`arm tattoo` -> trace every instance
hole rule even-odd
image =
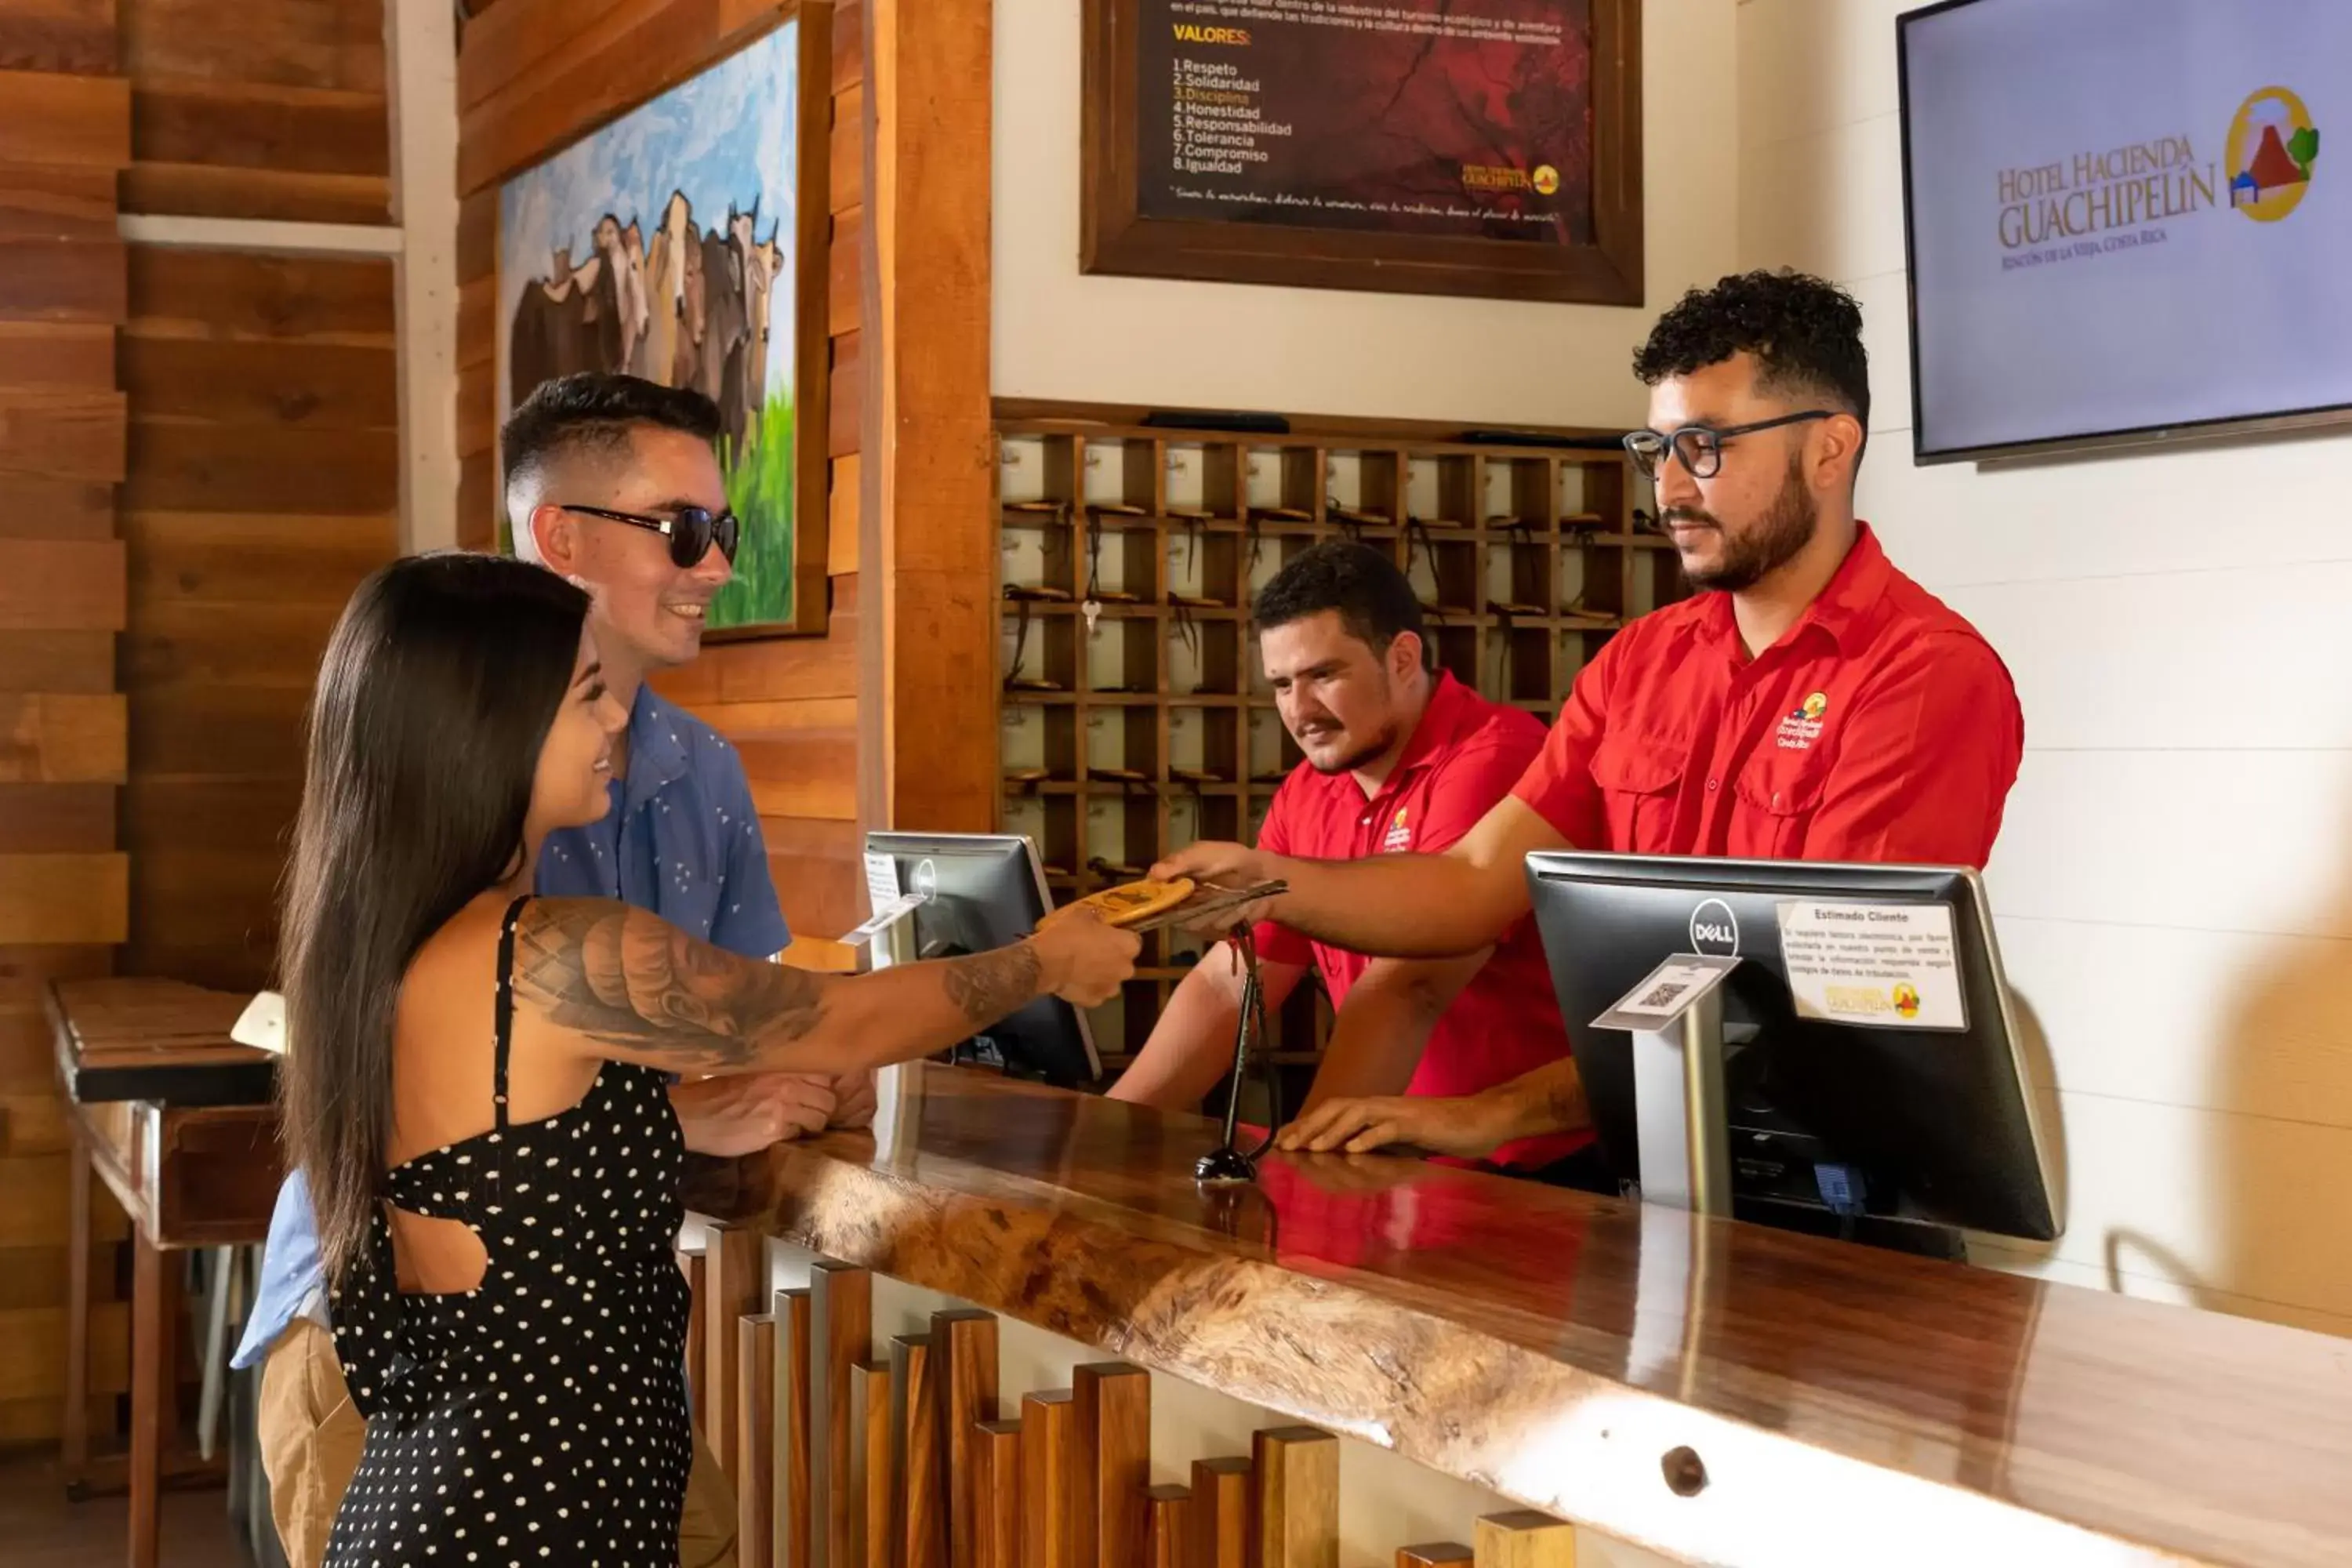
[[[603,1043],[676,1058],[677,1067],[741,1066],[752,1061],[765,1039],[800,1040],[815,1027],[823,1009],[820,984],[812,974],[782,965],[743,959],[696,940],[646,911],[598,900],[534,900],[518,925],[512,984],[518,1004],[535,1007],[551,1021]]]
[[[959,1007],[975,1029],[993,1023],[1030,1002],[1039,994],[1040,962],[1033,947],[1025,942],[999,951],[956,961],[945,968],[943,981],[950,1001]]]

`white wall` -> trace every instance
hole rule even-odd
[[[2026,714],[2027,753],[1989,878],[2011,975],[2047,1038],[2072,1188],[2069,1233],[2047,1257],[1988,1252],[1987,1259],[2062,1279],[2352,1334],[2352,679],[2351,437],[2336,437],[1993,468],[1912,467],[1894,23],[1899,0],[1742,0],[1737,16],[1740,263],[1812,269],[1852,287],[1865,310],[1877,416],[1859,500],[1899,563],[1978,625],[2011,665]]]
[[[996,0],[993,136],[993,390],[997,395],[1409,418],[1621,426],[1638,422],[1645,400],[1628,363],[1656,311],[1695,283],[1713,283],[1736,260],[1735,167],[1729,157],[1736,67],[1733,0],[1669,0],[1643,7],[1646,308],[1593,307],[1080,276],[1080,0]]]

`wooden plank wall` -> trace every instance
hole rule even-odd
[[[127,929],[125,863],[117,840],[117,793],[125,777],[126,706],[116,681],[115,635],[124,627],[124,554],[115,529],[116,486],[124,477],[125,411],[116,375],[116,330],[124,318],[125,257],[116,233],[115,179],[132,153],[131,92],[118,70],[112,0],[0,0],[0,487],[9,500],[0,510],[0,1445],[53,1437],[60,1427],[67,1265],[67,1137],[41,1006],[47,980],[110,973]],[[97,1199],[93,1393],[105,1398],[127,1386],[127,1342],[112,1256],[128,1229],[102,1190]]]
[[[260,987],[272,973],[276,891],[299,795],[303,721],[320,653],[337,615],[362,577],[397,552],[398,450],[393,263],[383,258],[286,256],[132,246],[121,365],[130,398],[130,460],[121,521],[129,552],[130,614],[121,668],[131,701],[130,779],[121,821],[133,864],[129,969],[230,989]]]
[[[121,179],[122,209],[132,213],[381,225],[390,222],[391,191],[383,12],[381,0],[120,0],[122,68],[132,83],[132,162]],[[61,0],[31,0],[37,8],[54,9]]]
[[[840,0],[832,9],[834,127],[828,164],[833,256],[808,259],[832,275],[829,480],[831,620],[824,637],[711,643],[696,664],[656,682],[735,742],[747,768],[785,914],[797,936],[835,937],[864,917],[857,803],[858,450],[865,395],[859,372],[858,293],[838,280],[855,273],[865,223],[860,165],[865,0]],[[460,44],[459,542],[488,549],[496,534],[495,281],[499,183],[611,118],[720,59],[772,20],[775,0],[496,0],[466,26]]]

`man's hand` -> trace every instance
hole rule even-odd
[[[1198,885],[1239,889],[1282,879],[1282,858],[1234,843],[1202,840],[1181,849],[1152,866],[1148,875],[1156,881],[1187,877]],[[1227,910],[1202,923],[1182,922],[1187,929],[1222,931],[1267,920],[1275,900],[1267,900]]]
[[[1285,1151],[1364,1153],[1388,1147],[1475,1159],[1488,1155],[1509,1137],[1507,1109],[1489,1095],[1453,1098],[1388,1096],[1333,1099],[1317,1106],[1282,1130],[1276,1145]]]
[[[835,1079],[787,1072],[722,1076],[674,1084],[668,1091],[688,1151],[729,1159],[761,1150],[778,1142],[821,1131],[838,1110]],[[867,1117],[871,1115],[869,1082]]]

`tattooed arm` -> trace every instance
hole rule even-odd
[[[951,1046],[1042,995],[1055,994],[1086,1005],[1107,999],[1131,973],[1138,939],[1087,919],[1063,921],[1011,947],[966,958],[895,966],[860,976],[826,975],[742,958],[695,939],[645,910],[604,900],[542,899],[529,904],[517,928],[513,991],[518,1014],[575,1037],[582,1054],[646,1064],[679,1073],[770,1070],[841,1073],[919,1058]]]

